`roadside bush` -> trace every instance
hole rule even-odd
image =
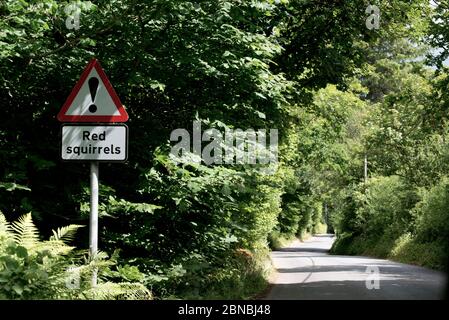
[[[319,234],[326,233],[327,228],[324,219],[322,209],[323,209],[322,205],[323,206],[321,202],[315,202],[312,207],[313,211],[312,218],[312,224],[311,233],[315,234]]]
[[[154,168],[142,174],[139,200],[144,202],[132,203],[124,200],[118,201],[112,198],[104,209],[108,214],[107,221],[109,228],[103,231],[101,238],[105,240],[106,249],[122,248],[122,263],[136,266],[146,275],[144,282],[158,297],[172,297],[182,294],[195,295],[195,290],[208,291],[213,296],[213,288],[218,288],[209,278],[215,275],[228,284],[243,278],[256,276],[253,271],[246,273],[245,266],[234,257],[235,250],[246,250],[259,261],[267,258],[268,236],[276,224],[280,209],[281,190],[278,186],[276,175],[265,175],[251,168],[240,170],[218,166],[207,166],[187,161],[177,164],[168,157],[163,149],[158,149],[154,158]],[[263,279],[263,273],[255,266],[248,269],[257,270]],[[228,294],[246,294],[242,292],[232,291]]]
[[[296,197],[289,195],[289,197],[283,196],[282,199],[282,210],[279,216],[278,220],[277,233],[284,236],[288,237],[297,234],[298,230],[300,226],[299,223],[302,218],[301,206],[299,202],[300,200]]]
[[[370,179],[366,185],[361,185],[361,190],[356,194],[358,202],[360,206],[357,210],[361,231],[364,234],[376,237],[388,236],[397,237],[410,228],[412,221],[412,216],[410,212],[417,200],[417,195],[411,187],[403,182],[401,178],[397,176],[390,176],[388,177],[378,177]]]
[[[314,233],[322,233],[326,232],[326,226],[324,222],[321,202],[316,200],[316,196],[312,196],[308,184],[300,174],[301,170],[296,170],[286,164],[282,163],[278,172],[279,187],[278,188],[281,193],[281,209],[278,216],[276,225],[269,237],[270,248],[279,248],[295,238],[303,238]],[[284,155],[287,158],[295,154],[288,154],[288,156]]]
[[[276,225],[278,216],[281,211],[281,198],[282,190],[275,186],[271,186],[267,184],[269,177],[261,177],[256,180],[258,180],[252,187],[248,188],[248,199],[240,202],[240,206],[241,208],[239,220],[247,231],[243,231],[243,246],[250,249],[265,249],[268,245],[268,237]]]
[[[401,262],[425,266],[437,269],[442,269],[446,268],[447,256],[447,244],[437,241],[425,242],[421,242],[410,233],[406,233],[396,240],[391,251],[387,257]]]
[[[449,177],[445,177],[440,180],[438,184],[427,190],[423,189],[422,192],[422,199],[416,206],[413,211],[413,213],[416,218],[416,233],[418,241],[425,242],[440,241],[443,243],[449,244],[449,181]]]
[[[397,237],[409,229],[413,221],[413,218],[410,212],[418,198],[416,192],[402,181],[400,177],[394,176],[388,177],[378,177],[370,179],[367,184],[361,184],[350,193],[347,199],[347,204],[341,212],[342,216],[339,229],[343,231],[349,231],[357,235],[365,234],[371,237],[378,238],[387,235],[393,237]],[[352,225],[347,225],[348,221]]]
[[[309,202],[307,195],[306,196],[308,190],[303,190],[303,184],[292,167],[291,167],[286,164],[282,164],[279,171],[282,183],[280,187],[282,191],[281,200],[281,208],[275,228],[270,235],[270,241],[272,248],[280,247],[290,239],[305,232],[312,227],[312,221],[309,210]],[[289,153],[283,157],[292,157],[295,155],[289,152]]]
[[[385,257],[390,253],[396,240],[403,234],[412,230],[414,220],[412,215],[411,210],[416,203],[418,198],[417,193],[398,176],[372,178],[365,184],[360,184],[350,192],[345,205],[340,213],[343,216],[339,219],[340,225],[336,227],[344,233],[334,244],[332,252],[336,253],[363,254]]]
[[[401,262],[421,265],[439,269],[445,268],[449,247],[449,228],[447,222],[449,218],[449,181],[447,177],[441,179],[438,184],[428,189],[421,189],[418,193],[403,182],[399,177],[392,176],[372,179],[365,185],[361,185],[352,195],[352,210],[342,211],[343,215],[348,214],[340,219],[340,229],[344,231],[339,236],[333,246],[331,252],[337,254],[367,255],[393,259]],[[347,229],[341,222],[349,220],[353,223],[353,229]]]

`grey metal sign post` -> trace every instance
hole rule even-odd
[[[90,200],[90,211],[89,246],[90,253],[92,260],[96,257],[98,249],[98,213],[99,191],[99,163],[96,161],[92,161],[90,164],[90,187],[91,191]],[[97,284],[97,271],[96,268],[93,272],[91,282],[92,287],[95,287]]]
[[[122,162],[127,160],[128,138],[128,126],[116,124],[128,121],[128,115],[97,59],[92,59],[84,70],[79,80],[64,104],[57,117],[60,122],[69,122],[78,124],[63,124],[61,131],[62,140],[61,147],[61,158],[65,161],[90,161],[90,208],[89,231],[89,250],[91,261],[96,258],[98,251],[98,216],[99,194],[99,162],[103,161],[112,162]],[[97,276],[98,270],[95,268],[92,274],[91,283],[92,288],[97,285]]]

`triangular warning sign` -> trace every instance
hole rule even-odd
[[[92,59],[83,72],[79,80],[73,89],[62,108],[58,114],[57,119],[62,122],[126,122],[128,119],[128,115],[116,93],[99,63],[96,59]]]

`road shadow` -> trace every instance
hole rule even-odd
[[[359,266],[355,265],[337,265],[315,266],[306,267],[288,268],[281,268],[277,269],[277,273],[304,273],[313,272],[317,273],[330,272],[336,272],[359,273],[365,275],[369,275],[366,272],[367,264],[363,264]],[[401,270],[401,274],[396,276],[403,277],[406,275],[412,275],[416,278],[416,273],[411,271],[406,273],[400,265],[388,264],[371,264],[368,266],[374,266],[378,267],[381,274],[395,275],[398,270]],[[412,278],[409,279],[412,280]]]
[[[311,282],[299,284],[277,284],[272,290],[265,300],[439,300],[444,299],[444,284],[440,288],[436,288],[432,285],[423,283],[418,288],[414,282],[391,280],[382,280],[378,289],[368,289],[365,281],[361,280],[351,281],[346,280],[344,281],[325,281]]]
[[[312,237],[319,238],[333,238],[336,236],[333,234],[317,234]]]
[[[298,247],[289,247],[285,248],[282,248],[275,251],[282,252],[301,252],[316,253],[320,253],[324,254],[328,253],[329,249],[323,248],[316,248]]]

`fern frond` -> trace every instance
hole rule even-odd
[[[86,256],[84,258],[86,268],[87,267],[93,269],[102,268],[114,265],[114,262],[108,259],[108,254],[104,252],[99,250],[95,255],[91,255],[90,253]]]
[[[77,225],[73,224],[71,225],[65,226],[52,231],[53,232],[53,236],[51,236],[49,240],[52,241],[60,241],[64,243],[67,243],[74,240],[76,232],[79,228],[84,227],[83,225]]]
[[[11,225],[12,230],[16,233],[13,236],[13,237],[17,244],[29,248],[35,246],[39,241],[39,233],[32,220],[31,212],[29,213],[22,216],[16,221],[14,221]]]
[[[47,252],[53,256],[59,256],[61,257],[67,255],[75,249],[75,247],[71,247],[60,241],[42,241],[33,246],[33,250],[37,252]]]
[[[2,212],[0,210],[0,233],[3,233],[7,238],[12,237],[12,229],[10,224],[6,219]]]
[[[85,298],[89,299],[102,300],[150,300],[153,298],[152,294],[144,285],[136,283],[115,283],[107,282],[98,284],[95,288],[91,288],[91,289],[84,292]]]

